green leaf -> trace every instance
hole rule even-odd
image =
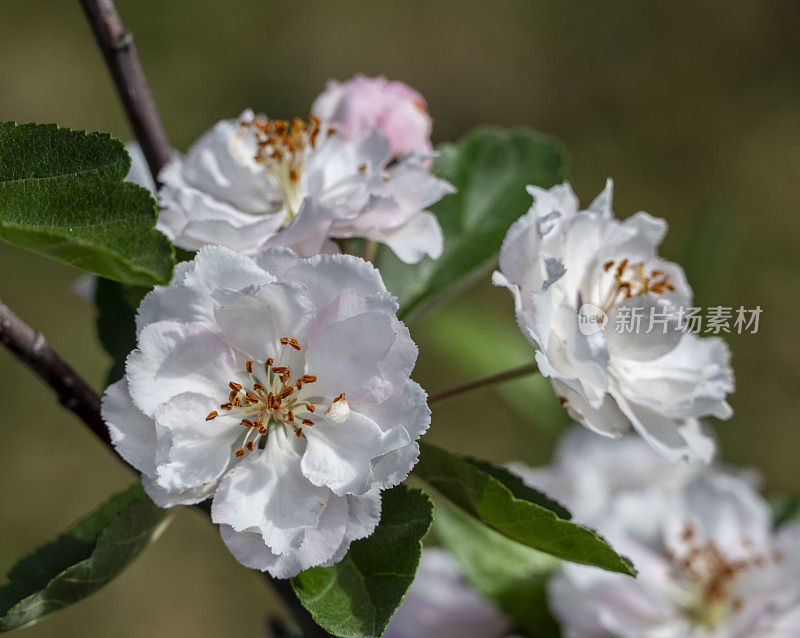
[[[429,497],[419,490],[400,485],[382,493],[382,511],[379,525],[370,537],[352,543],[346,556],[338,563],[330,567],[317,567],[306,570],[292,580],[293,587],[301,603],[310,611],[316,622],[328,632],[346,638],[376,638],[381,636],[390,619],[402,601],[414,578],[422,550],[421,540],[429,529],[433,516],[432,504]]]
[[[617,554],[604,539],[594,531],[567,520],[564,509],[560,506],[553,507],[549,498],[516,481],[507,486],[504,482],[505,470],[497,468],[490,472],[485,471],[486,465],[450,453],[426,442],[421,442],[421,455],[413,473],[448,499],[485,524],[513,540],[556,557],[631,575],[636,573],[630,560]]]
[[[434,174],[451,182],[459,191],[455,194],[447,196],[430,208],[441,224],[444,237],[444,252],[438,260],[427,258],[415,265],[404,264],[385,247],[381,249],[377,264],[390,291],[398,297],[401,307],[401,316],[406,317],[434,301],[442,301],[443,295],[488,268],[495,259],[508,227],[530,207],[531,198],[524,189],[528,183],[548,187],[565,180],[568,155],[562,145],[553,138],[527,129],[520,128],[507,130],[483,127],[469,133],[456,143],[442,145],[434,164]]]
[[[144,289],[137,287],[129,287],[117,282],[102,278],[98,278],[95,293],[95,302],[97,310],[96,325],[99,338],[103,347],[112,359],[112,365],[107,376],[106,385],[110,385],[121,378],[125,371],[125,362],[128,355],[136,346],[135,308],[131,299],[131,295],[135,296]]]
[[[125,283],[144,285],[168,282],[174,261],[172,246],[166,237],[156,230],[156,202],[147,190],[132,183],[123,182],[130,166],[130,160],[121,142],[104,133],[76,131],[51,125],[0,123],[0,237],[14,245],[34,251],[67,264]]]
[[[17,563],[8,574],[9,582],[0,588],[0,631],[6,631],[34,623],[51,614],[79,601],[100,588],[122,571],[159,533],[165,525],[165,510],[159,508],[148,499],[140,485],[136,485],[110,499],[97,510],[74,525],[65,533]]]
[[[466,578],[475,589],[498,604],[500,608],[514,620],[516,630],[529,638],[555,638],[559,636],[559,628],[548,609],[545,586],[547,579],[559,563],[557,559],[508,539],[445,501],[436,503],[436,517],[435,530],[437,535],[459,564]]]
[[[787,524],[793,522],[800,522],[800,496],[789,494],[775,494],[769,497],[769,502],[772,510],[773,518],[773,528],[778,529]]]

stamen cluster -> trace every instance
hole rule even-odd
[[[752,540],[747,537],[742,538],[742,545],[750,550],[750,554],[740,558],[733,558],[726,554],[713,539],[701,541],[693,525],[687,521],[681,535],[682,551],[679,553],[670,549],[665,550],[666,558],[673,563],[673,578],[681,580],[689,585],[693,593],[685,605],[686,614],[698,623],[710,627],[716,626],[729,609],[740,611],[746,603],[741,597],[733,597],[731,593],[738,577],[747,570],[765,568],[770,560],[778,565],[784,561],[784,553],[777,549],[768,557],[754,550]]]
[[[652,269],[648,272],[644,262],[632,263],[627,257],[618,261],[610,260],[603,264],[603,270],[608,273],[613,267],[614,283],[605,301],[603,308],[606,313],[620,300],[650,294],[661,297],[666,291],[673,292],[677,289],[671,282],[669,274],[660,269]]]
[[[266,357],[264,365],[265,383],[261,382],[255,371],[255,363],[252,359],[246,362],[245,369],[250,381],[250,389],[235,381],[230,381],[228,385],[230,391],[227,402],[220,404],[219,409],[225,412],[235,412],[241,417],[240,425],[248,429],[242,446],[235,451],[236,457],[243,457],[247,451],[253,451],[256,444],[263,449],[271,424],[282,424],[290,428],[298,438],[303,436],[303,426],[310,427],[315,425],[314,420],[300,414],[301,409],[310,414],[316,413],[316,406],[313,402],[301,400],[298,396],[304,385],[317,382],[317,375],[303,374],[295,379],[289,365],[281,365],[284,358],[284,350],[287,345],[297,351],[303,350],[296,337],[282,337],[280,341],[282,348],[281,356],[276,366],[272,357]],[[329,414],[337,402],[345,400],[345,392],[335,397],[325,413]],[[215,410],[208,414],[206,422],[218,417],[220,413]],[[250,439],[251,433],[255,433],[254,439]]]

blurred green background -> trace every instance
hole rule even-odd
[[[797,333],[800,146],[800,4],[794,1],[596,2],[323,2],[117,0],[118,9],[132,33],[172,143],[182,150],[217,119],[234,116],[248,105],[274,116],[304,115],[328,77],[343,79],[359,72],[404,80],[426,95],[435,123],[435,141],[454,140],[476,124],[530,125],[560,137],[572,152],[572,183],[586,203],[614,176],[617,214],[624,217],[640,209],[668,219],[672,229],[661,253],[685,264],[699,304],[764,308],[759,334],[730,337],[738,383],[732,421],[715,424],[725,460],[759,468],[770,490],[800,491],[796,457],[800,436],[796,426],[800,347]],[[84,602],[24,632],[30,636],[264,636],[264,620],[272,605],[263,581],[231,560],[213,528],[193,512],[183,511],[157,544],[116,582]],[[6,352],[0,351],[0,571],[134,479],[71,415],[62,411],[46,388]],[[77,0],[4,0],[0,6],[0,120],[54,122],[71,127],[104,130],[129,140],[130,132]],[[488,277],[413,325],[412,332],[422,349],[416,378],[430,391],[529,360],[532,353],[516,331],[509,294],[491,288]],[[430,438],[452,448],[502,461],[517,457],[537,464],[547,460],[564,417],[542,381],[528,380],[436,406]],[[38,330],[99,389],[108,363],[93,333],[94,309],[69,291],[77,271],[0,244],[0,298]]]

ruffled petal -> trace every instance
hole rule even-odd
[[[345,498],[332,496],[328,501],[319,519],[317,526],[306,531],[302,542],[297,549],[281,554],[273,552],[259,532],[251,530],[239,531],[228,525],[221,525],[220,530],[223,541],[237,560],[244,565],[251,568],[269,572],[274,578],[291,578],[309,567],[329,563],[342,545],[347,524],[348,505]]]
[[[250,452],[234,466],[223,478],[218,487],[212,506],[212,519],[216,524],[229,525],[237,531],[259,531],[273,553],[286,554],[297,550],[302,542],[307,529],[317,527],[322,513],[331,495],[331,491],[325,487],[317,487],[308,480],[301,470],[300,458],[302,442],[280,428],[270,430],[264,450]]]
[[[216,486],[216,482],[227,469],[233,458],[234,444],[242,438],[244,429],[235,418],[224,412],[212,420],[205,420],[211,412],[219,410],[219,402],[209,397],[192,393],[186,393],[175,397],[157,409],[155,417],[160,427],[156,455],[155,481],[164,489],[171,492],[178,492],[205,487],[210,494]]]
[[[109,430],[111,440],[115,448],[123,459],[145,475],[152,476],[155,470],[156,432],[156,425],[153,419],[145,415],[133,402],[129,393],[127,380],[123,378],[107,388],[102,400],[102,416]]]
[[[385,431],[372,420],[352,410],[344,421],[336,423],[327,418],[318,418],[314,427],[303,429],[308,441],[301,465],[303,473],[314,485],[324,485],[339,495],[350,494],[362,494],[375,485],[381,485],[395,468],[386,466],[376,467],[377,461],[385,454],[409,445],[411,441],[409,434],[402,426],[396,426]],[[411,464],[397,470],[408,473]]]
[[[158,406],[183,393],[193,392],[217,399],[224,398],[227,392],[227,383],[242,376],[234,369],[235,359],[234,354],[221,336],[198,324],[186,324],[164,321],[146,326],[140,334],[138,348],[129,355],[126,364],[126,370],[130,393],[135,403],[145,414],[153,416]]]

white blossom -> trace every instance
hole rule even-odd
[[[691,305],[691,292],[681,267],[658,256],[657,249],[666,232],[666,223],[641,211],[621,222],[614,217],[611,207],[612,187],[610,180],[604,192],[585,210],[579,210],[577,198],[567,183],[547,190],[532,186],[528,189],[535,199],[530,211],[510,228],[502,246],[499,267],[493,281],[512,290],[519,327],[536,350],[536,361],[541,372],[549,378],[571,416],[594,431],[609,437],[619,437],[632,427],[672,463],[684,458],[708,461],[713,454],[713,442],[703,434],[697,418],[710,415],[726,419],[733,413],[725,398],[734,388],[728,346],[719,338],[702,338],[681,331],[674,321],[662,329],[618,333],[613,328],[619,315],[653,308],[663,311]]]
[[[425,392],[409,378],[418,353],[405,325],[396,318],[397,305],[373,266],[355,257],[323,255],[303,260],[287,248],[269,249],[251,258],[222,247],[204,247],[193,261],[178,264],[171,285],[156,287],[141,303],[137,317],[137,348],[128,356],[125,378],[108,388],[102,403],[113,444],[124,459],[139,470],[147,493],[162,508],[213,499],[211,514],[230,550],[242,564],[287,578],[310,566],[335,562],[343,556],[352,540],[370,535],[380,517],[380,491],[404,480],[419,455],[416,439],[427,429],[430,418]]]
[[[769,507],[745,479],[717,469],[703,468],[692,474],[677,492],[669,496],[659,487],[624,494],[610,511],[601,529],[616,550],[632,559],[639,572],[635,579],[595,568],[566,563],[548,585],[550,607],[561,623],[565,638],[788,638],[800,635],[800,524],[790,523],[775,531],[772,527]]]
[[[363,238],[385,243],[406,263],[418,262],[426,255],[437,259],[442,253],[442,232],[434,215],[425,209],[455,189],[450,184],[431,175],[422,155],[408,154],[394,159],[386,134],[373,128],[352,140],[312,115],[311,122],[272,120],[245,111],[238,120],[223,120],[201,137],[183,157],[177,157],[159,174],[163,185],[159,197],[162,208],[157,226],[177,245],[190,251],[209,244],[223,245],[251,256],[266,247],[288,246],[304,257],[339,251],[332,238]]]
[[[613,519],[615,508],[625,508],[630,494],[639,503],[638,495],[645,489],[651,496],[647,510],[640,513],[641,524],[650,524],[648,512],[661,507],[661,498],[668,498],[679,490],[695,470],[695,466],[685,463],[671,464],[659,454],[640,437],[628,434],[619,439],[609,439],[577,425],[569,428],[557,444],[552,462],[548,466],[530,467],[522,463],[511,463],[509,469],[522,478],[527,485],[545,493],[565,506],[579,523],[601,528],[608,519]]]
[[[446,551],[436,548],[425,548],[418,571],[404,601],[391,620],[384,634],[384,638],[500,638],[507,635],[512,622],[493,603],[483,597],[466,583],[457,564]]]
[[[383,77],[373,78],[357,75],[345,82],[331,80],[312,105],[312,113],[322,120],[332,124],[349,138],[357,138],[375,127],[380,130],[388,137],[393,154],[415,152],[427,155],[432,151],[431,135],[432,123],[425,100],[419,92],[399,81],[390,81]]]

